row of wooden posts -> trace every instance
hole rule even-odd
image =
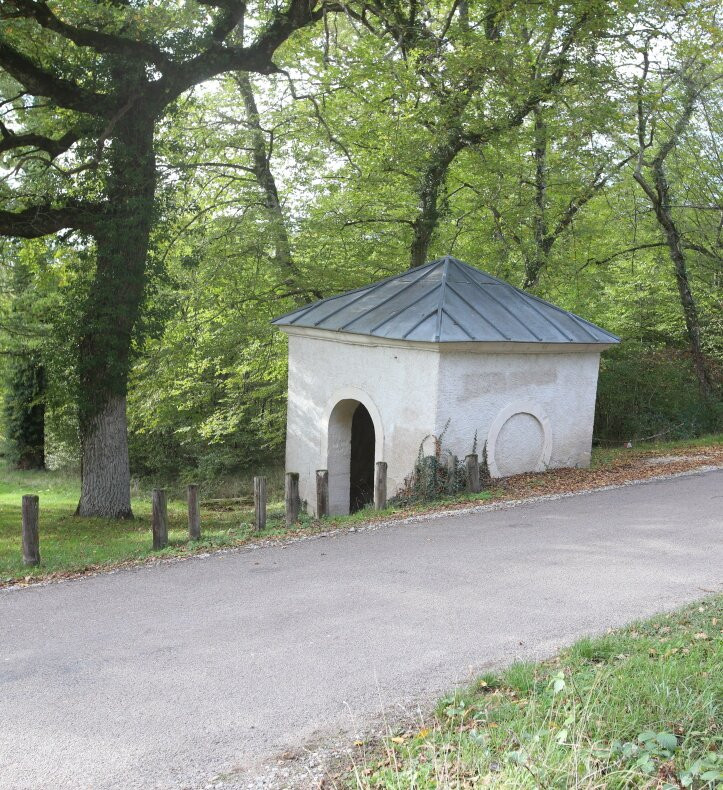
[[[40,564],[39,535],[39,496],[25,494],[22,498],[22,544],[24,564],[31,566]],[[167,497],[165,489],[152,489],[152,528],[153,550],[164,549],[168,543]],[[291,526],[298,520],[301,506],[299,491],[299,473],[290,472],[285,474],[285,518],[287,526]],[[253,479],[254,517],[254,528],[258,531],[266,528],[267,482],[266,477],[260,476]],[[191,484],[187,488],[189,540],[200,540],[201,531],[199,485]],[[329,471],[324,469],[316,471],[316,517],[321,518],[329,515]],[[377,462],[375,471],[374,506],[377,511],[387,507],[387,462]],[[467,490],[475,493],[480,491],[480,477],[478,457],[474,454],[466,456]]]

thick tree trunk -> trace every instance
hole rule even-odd
[[[685,254],[683,249],[681,235],[670,211],[669,189],[662,162],[653,167],[654,182],[660,199],[654,205],[656,217],[663,230],[674,267],[678,291],[686,328],[693,364],[700,390],[704,397],[709,397],[711,393],[711,383],[701,345],[701,332],[697,306],[689,283]]]
[[[142,108],[134,108],[118,121],[109,159],[108,210],[94,232],[97,248],[96,272],[86,300],[78,364],[80,387],[79,419],[82,456],[82,489],[77,515],[116,518],[131,517],[129,460],[127,439],[126,398],[133,332],[139,315],[144,290],[147,253],[152,222],[156,174],[153,147],[153,119],[143,114]]]
[[[249,75],[244,71],[235,76],[245,105],[248,126],[251,132],[254,177],[264,195],[264,199],[270,222],[270,228],[274,246],[274,265],[286,286],[297,291],[293,298],[297,304],[304,305],[310,298],[323,299],[323,292],[314,288],[304,289],[301,272],[295,263],[287,223],[270,160],[270,148],[267,142]]]
[[[672,260],[675,268],[676,281],[685,322],[693,364],[701,394],[706,398],[711,395],[712,386],[701,344],[701,333],[697,305],[690,287],[685,258],[682,252],[679,238],[669,238],[668,243]]]
[[[293,261],[290,241],[275,179],[270,165],[267,144],[249,75],[242,71],[236,77],[245,107],[248,126],[251,132],[254,176],[264,195],[266,208],[269,214],[274,242],[274,257],[279,270],[286,277],[285,281],[287,285],[298,286],[299,272]]]
[[[82,465],[82,489],[80,502],[78,506],[78,515],[89,516],[102,516],[116,518],[132,518],[130,499],[130,474],[127,435],[126,397],[116,395],[110,397],[104,410],[92,417],[84,427]]]
[[[413,233],[410,249],[410,267],[422,266],[426,263],[431,239],[439,221],[438,198],[440,185],[442,179],[431,181],[429,172],[424,179],[425,183],[419,194],[420,201],[419,212],[412,225]]]
[[[658,223],[663,233],[672,260],[694,368],[701,394],[706,398],[711,396],[712,386],[701,345],[701,333],[697,307],[689,282],[682,235],[672,213],[670,191],[665,169],[666,158],[676,147],[690,122],[698,96],[698,91],[690,75],[684,72],[679,75],[685,90],[682,111],[669,136],[659,147],[656,154],[648,164],[644,158],[647,133],[647,118],[642,88],[648,72],[648,50],[644,51],[645,69],[640,84],[638,96],[638,137],[639,141],[638,164],[633,176],[650,201]],[[651,169],[652,183],[642,174],[645,165]]]

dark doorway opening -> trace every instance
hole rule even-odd
[[[374,494],[375,432],[372,418],[364,405],[359,404],[355,410],[352,418],[351,441],[350,474],[350,513],[356,512],[374,501]]]

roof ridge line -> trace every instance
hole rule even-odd
[[[464,266],[471,269],[475,272],[482,273],[501,284],[511,288],[523,296],[541,303],[564,315],[568,315],[587,326],[581,326],[595,342],[600,342],[596,335],[589,331],[588,326],[598,329],[608,336],[620,342],[620,338],[612,333],[592,323],[572,312],[534,294],[528,292],[510,283],[462,261],[457,261]],[[543,316],[550,324],[552,322],[543,315]]]
[[[304,327],[341,332],[353,332],[370,336],[405,339],[416,337],[438,345],[451,340],[514,343],[595,344],[607,346],[621,342],[617,336],[576,314],[463,261],[449,253],[418,266],[410,267],[375,282],[301,306],[272,321],[282,328]],[[463,286],[470,286],[468,293]]]
[[[433,271],[433,267],[429,267],[428,270],[418,277],[412,282],[406,284],[405,286],[377,304],[368,311],[371,312],[392,300],[398,297],[399,294],[418,284],[423,280]],[[338,331],[343,331],[350,325],[364,316],[363,314],[352,319],[340,327]],[[343,309],[358,300],[355,299],[338,309]],[[335,311],[326,316],[320,320],[324,320],[337,312],[339,312]],[[357,298],[360,299],[367,294],[362,294]],[[419,270],[424,267],[418,267]]]
[[[375,283],[368,284],[326,297],[318,299],[311,303],[294,309],[273,319],[271,323],[276,325],[277,322],[290,317],[298,313],[295,320],[297,320],[313,308],[319,305],[323,302],[328,302],[346,296],[368,290],[394,279],[402,276],[407,272],[414,270],[418,271],[440,261],[431,261],[419,267],[408,268],[399,273],[389,275],[380,280]],[[295,322],[289,321],[293,324]]]
[[[369,294],[378,289],[392,280],[401,277],[405,273],[402,273],[380,281],[369,286],[352,299],[321,318],[315,325],[316,326],[323,321],[327,320],[332,316],[344,309],[355,303]],[[408,284],[410,285],[415,284],[425,277],[432,270],[430,266],[429,270],[416,279],[413,283]],[[417,269],[418,271],[428,267],[424,266]]]
[[[456,296],[483,320],[487,324],[503,338],[503,342],[512,340],[500,330],[470,302],[464,297],[453,287],[451,283],[448,283],[447,288]]]
[[[604,329],[595,325],[583,318],[570,311],[560,307],[538,296],[512,286],[517,291],[524,296],[544,304],[559,312],[587,325],[581,327],[586,331],[589,336],[599,342],[596,337],[587,327],[588,326],[598,329],[608,335],[615,338],[619,341],[620,338]]]
[[[411,328],[405,332],[402,339],[407,339],[409,335],[432,316],[434,315],[438,308],[436,308],[424,316],[415,324]]]
[[[440,284],[436,284],[431,291],[423,294],[414,301],[398,310],[373,327],[369,330],[370,334],[377,332],[385,324],[398,317],[408,309],[417,305],[424,299],[435,291],[440,288]]]
[[[487,293],[483,285],[479,283],[476,279],[471,278],[474,285],[484,293],[489,298],[495,302],[506,312],[511,316],[530,334],[535,338],[537,342],[543,342],[541,337],[527,326],[527,324],[508,308],[504,303],[499,300],[491,293]],[[498,281],[510,287],[509,284]]]
[[[443,258],[443,271],[441,283],[441,296],[437,310],[437,318],[435,332],[435,342],[440,342],[441,338],[441,331],[442,317],[444,310],[446,292],[448,271],[449,273],[450,259],[448,255]]]
[[[452,323],[460,328],[467,336],[472,342],[476,339],[466,328],[463,323],[454,318],[447,310],[444,306],[441,311]],[[439,340],[435,342],[444,342]]]

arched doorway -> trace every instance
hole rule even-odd
[[[360,402],[353,413],[351,431],[350,476],[350,497],[349,512],[353,513],[372,503],[374,499],[374,470],[375,448],[375,435],[373,422],[371,416],[365,406]]]
[[[373,502],[374,494],[374,481],[376,434],[373,420],[367,408],[359,400],[345,399],[338,402],[332,410],[329,419],[328,440],[329,502],[331,514],[345,514],[356,511]]]

